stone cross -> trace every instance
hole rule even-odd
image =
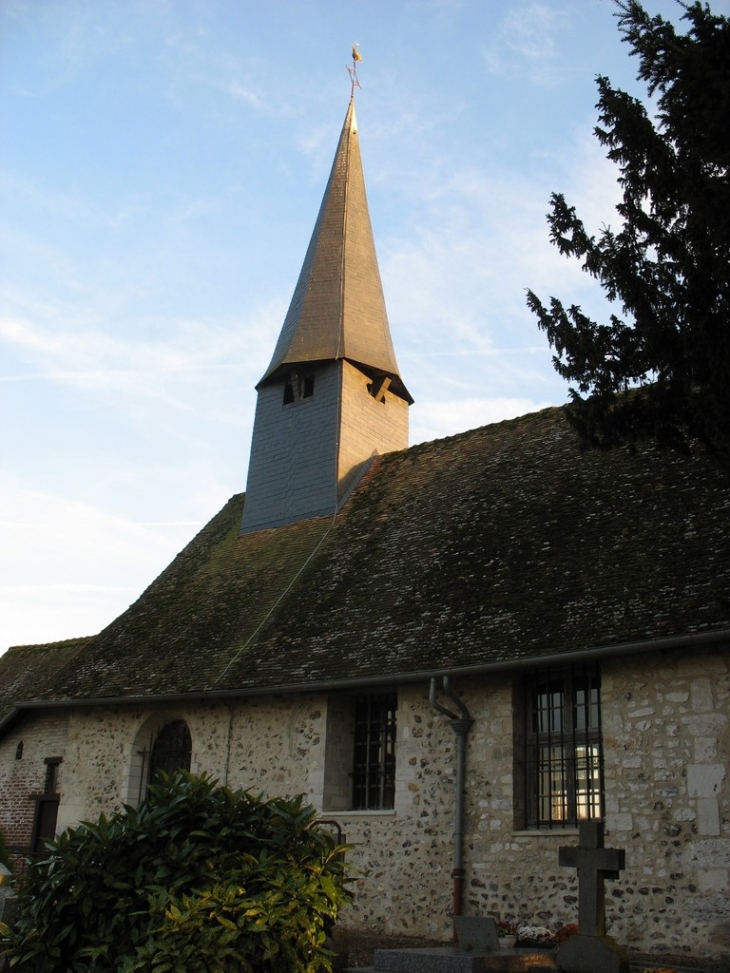
[[[579,827],[579,847],[559,847],[559,866],[578,868],[579,899],[578,904],[578,920],[579,934],[589,936],[605,936],[605,912],[604,879],[618,879],[620,871],[625,868],[625,851],[603,847],[604,833],[604,822],[592,821],[581,821]]]

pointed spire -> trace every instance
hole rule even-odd
[[[256,388],[263,388],[296,364],[346,359],[372,376],[383,375],[391,379],[391,390],[409,403],[413,401],[400,377],[392,342],[370,220],[361,161],[354,104],[351,97],[324,197],[296,287],[270,365]]]

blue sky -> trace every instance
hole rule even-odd
[[[602,294],[549,244],[545,216],[551,191],[563,191],[593,230],[612,221],[619,190],[594,136],[597,73],[638,94],[635,60],[619,37],[612,0],[58,0],[2,0],[0,18],[0,648],[95,633],[125,609],[232,494],[244,490],[257,382],[269,361],[313,227],[351,90],[346,67],[355,41],[363,57],[356,102],[366,183],[393,337],[403,378],[416,401],[410,410],[412,444],[566,401],[568,389],[552,370],[549,347],[525,305],[526,287],[601,312]],[[645,0],[648,11],[679,19],[675,0]],[[714,0],[713,11],[730,14],[730,0]]]

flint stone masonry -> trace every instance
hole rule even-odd
[[[712,839],[698,840],[691,843],[687,850],[687,863],[691,868],[703,869],[714,866],[730,869],[730,843],[724,838],[719,839]]]
[[[696,817],[698,834],[703,835],[719,835],[721,832],[721,826],[719,808],[718,803],[716,799],[697,799],[697,812]]]
[[[230,699],[223,705],[212,701],[149,707],[134,705],[71,709],[62,734],[48,714],[30,713],[0,741],[0,772],[15,774],[28,796],[42,787],[43,758],[62,750],[60,828],[137,801],[143,785],[133,759],[140,742],[169,720],[185,719],[193,739],[192,768],[231,785],[271,795],[303,794],[328,819],[338,821],[352,850],[347,855],[354,867],[353,900],[341,918],[342,929],[450,941],[456,754],[454,733],[428,703],[428,685],[415,683],[398,689],[396,791],[393,811],[355,812],[343,809],[347,787],[329,765],[333,756],[345,767],[349,695],[323,693]],[[730,941],[725,933],[730,903],[730,795],[716,758],[698,764],[696,741],[713,739],[718,753],[728,753],[728,664],[722,653],[685,655],[666,653],[660,656],[618,658],[601,662],[607,812],[605,824],[606,843],[626,850],[626,867],[618,879],[605,882],[606,921],[612,937],[627,948],[657,955],[686,953],[726,960],[730,955]],[[519,816],[522,787],[519,762],[512,759],[520,681],[505,673],[451,681],[475,720],[466,744],[464,913],[495,916],[553,928],[578,919],[577,876],[558,865],[558,847],[577,843],[577,831],[525,832]],[[700,678],[713,689],[713,713],[684,715],[693,682]],[[708,821],[707,800],[717,803],[719,834],[701,835],[702,821]],[[12,758],[21,739],[25,742],[23,759],[16,767]],[[712,716],[713,735],[694,719]],[[649,707],[655,715],[636,717],[636,710]]]
[[[707,798],[715,797],[720,789],[725,777],[725,766],[721,764],[706,764],[704,765],[690,765],[687,769],[687,789],[690,797]]]

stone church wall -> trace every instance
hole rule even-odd
[[[69,715],[63,766],[60,827],[136,800],[144,787],[134,762],[166,721],[186,719],[193,740],[192,767],[231,785],[274,796],[304,793],[327,820],[337,820],[353,850],[347,856],[355,867],[355,899],[341,919],[343,928],[370,934],[410,935],[448,941],[451,928],[456,738],[446,719],[429,705],[426,682],[399,689],[395,809],[376,812],[323,810],[329,708],[341,730],[347,695],[255,698],[174,706],[78,708]],[[719,652],[688,656],[665,654],[604,660],[601,665],[606,797],[606,845],[626,850],[626,868],[618,880],[607,882],[607,921],[610,934],[628,947],[647,952],[730,957],[730,789],[725,766],[730,746],[730,681],[727,657]],[[464,837],[464,911],[469,914],[496,914],[554,927],[577,919],[577,884],[574,870],[558,867],[558,847],[577,843],[576,831],[528,832],[515,817],[520,789],[519,764],[512,761],[517,678],[500,673],[451,681],[474,719],[467,744]],[[9,755],[19,735],[41,761],[51,745],[52,712],[32,715],[2,743],[3,787],[14,770]],[[33,790],[39,782],[18,776],[18,786]]]
[[[691,657],[667,654],[604,661],[601,665],[606,798],[606,845],[626,850],[626,868],[617,881],[607,882],[607,919],[610,933],[622,943],[641,952],[730,957],[730,783],[727,778],[727,755],[730,751],[730,678],[727,656],[719,653]],[[426,687],[411,687],[399,692],[399,740],[396,808],[392,814],[336,814],[355,848],[349,857],[361,872],[355,883],[359,893],[344,922],[369,931],[447,939],[450,935],[452,847],[456,751],[454,735],[445,720],[428,706]],[[529,832],[514,818],[520,781],[513,764],[513,679],[506,675],[452,682],[474,719],[467,747],[464,837],[464,913],[506,916],[552,928],[577,920],[577,884],[575,871],[558,867],[558,847],[578,843],[576,830]]]
[[[288,700],[284,698],[253,699],[241,702],[151,706],[147,707],[103,706],[76,709],[70,716],[66,753],[59,829],[119,808],[125,803],[137,803],[145,788],[135,770],[141,750],[148,749],[157,731],[170,721],[186,720],[192,739],[191,771],[205,773],[230,786],[273,795],[293,795],[304,793],[312,802],[321,748],[321,730],[325,700],[300,697]]]

